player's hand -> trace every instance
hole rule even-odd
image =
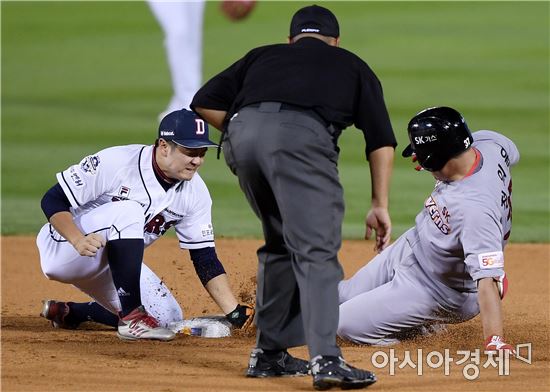
[[[247,305],[243,305],[239,304],[234,310],[226,315],[226,319],[236,328],[246,330],[252,325],[255,313],[255,311],[253,307]]]
[[[493,335],[488,337],[485,341],[485,352],[493,352],[497,353],[499,351],[508,351],[512,356],[516,356],[516,352],[513,346],[505,342],[503,337],[498,335]]]
[[[366,217],[366,228],[365,239],[370,240],[373,229],[376,233],[376,238],[374,250],[380,252],[389,245],[391,234],[391,220],[387,208],[381,207],[373,207],[368,213]]]
[[[105,239],[99,234],[95,233],[91,233],[77,239],[73,246],[81,256],[95,256],[97,252],[100,248],[104,247],[106,243]]]

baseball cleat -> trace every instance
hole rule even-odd
[[[249,364],[246,374],[247,377],[259,377],[300,376],[306,376],[309,372],[309,363],[304,360],[292,357],[285,349],[277,353],[268,355],[261,348],[256,348],[252,350],[250,357]]]
[[[316,390],[327,390],[333,387],[339,387],[342,389],[358,389],[365,388],[377,381],[376,376],[371,372],[355,368],[347,364],[342,357],[330,356],[317,356],[311,360],[311,372],[313,376],[313,385]]]
[[[117,334],[120,339],[127,340],[150,339],[168,341],[175,338],[175,333],[171,330],[166,328],[160,327],[157,320],[146,312],[143,306],[139,306],[126,316],[120,319]]]
[[[42,300],[43,306],[40,316],[45,318],[51,321],[51,323],[54,328],[71,329],[75,329],[79,326],[79,322],[70,322],[66,320],[66,318],[70,311],[68,304],[64,302],[53,300]]]

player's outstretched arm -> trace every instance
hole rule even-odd
[[[224,313],[227,314],[233,310],[238,304],[238,302],[234,296],[230,287],[228,279],[226,274],[221,274],[209,280],[205,287],[205,288],[212,298]]]
[[[232,323],[234,327],[245,329],[251,325],[254,315],[254,309],[249,306],[239,304],[232,293],[226,274],[222,274],[217,276],[209,281],[205,286],[206,289],[210,295],[226,315],[227,320]]]
[[[501,296],[496,281],[492,278],[483,278],[478,281],[478,298],[485,342],[485,351],[508,350],[514,355],[515,353],[514,348],[505,342],[503,336],[503,321],[501,301]]]
[[[228,279],[224,269],[213,247],[207,247],[200,249],[191,249],[190,253],[197,275],[207,291],[226,316],[226,317],[236,328],[247,328],[252,322],[254,314],[253,308],[238,303],[230,287]]]

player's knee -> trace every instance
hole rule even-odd
[[[354,335],[355,337],[356,329],[352,324],[347,322],[344,320],[340,319],[337,331],[337,335],[342,338],[346,340],[353,340]]]
[[[143,293],[146,297],[142,299],[143,304],[148,312],[155,317],[161,326],[167,328],[173,323],[183,321],[183,312],[180,306],[169,291],[165,291],[163,298],[155,294],[152,298],[148,293]]]
[[[116,239],[120,238],[121,235],[124,238],[139,238],[143,237],[143,228],[145,221],[143,211],[143,209],[140,204],[134,201],[126,201],[114,202],[111,211],[111,225]]]
[[[146,264],[143,263],[140,280],[140,285],[142,302],[145,307],[159,322],[161,326],[168,327],[171,323],[183,320],[183,313],[180,306],[169,289]]]
[[[125,201],[113,202],[114,207],[118,210],[118,215],[125,216],[130,216],[133,220],[137,219],[143,221],[143,209],[141,205],[137,202],[132,200],[123,200]]]
[[[183,320],[183,312],[178,304],[170,304],[172,305],[158,310],[156,318],[160,325],[166,328],[169,327],[173,323],[178,322]]]
[[[369,323],[368,320],[356,320],[352,317],[342,317],[342,312],[341,312],[337,331],[337,335],[343,339],[359,344],[375,344],[383,337],[380,333],[381,331],[377,330],[374,325]]]
[[[57,277],[56,273],[54,270],[48,269],[43,269],[43,274],[50,280],[54,280],[54,281],[58,280]]]
[[[381,337],[374,334],[372,334],[365,330],[356,326],[348,324],[342,324],[338,326],[337,335],[343,339],[357,344],[364,344],[373,345],[378,344],[382,339]]]
[[[65,274],[63,269],[58,266],[50,264],[45,264],[47,265],[42,264],[42,270],[44,275],[50,280],[66,283],[66,274]]]
[[[350,289],[349,291],[350,285],[350,280],[341,280],[338,284],[338,293],[339,303],[340,305],[344,303],[353,297],[349,295]]]

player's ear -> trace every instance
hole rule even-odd
[[[159,138],[156,143],[157,147],[162,154],[166,156],[168,153],[170,149],[170,145],[169,144],[165,139],[161,138]]]

